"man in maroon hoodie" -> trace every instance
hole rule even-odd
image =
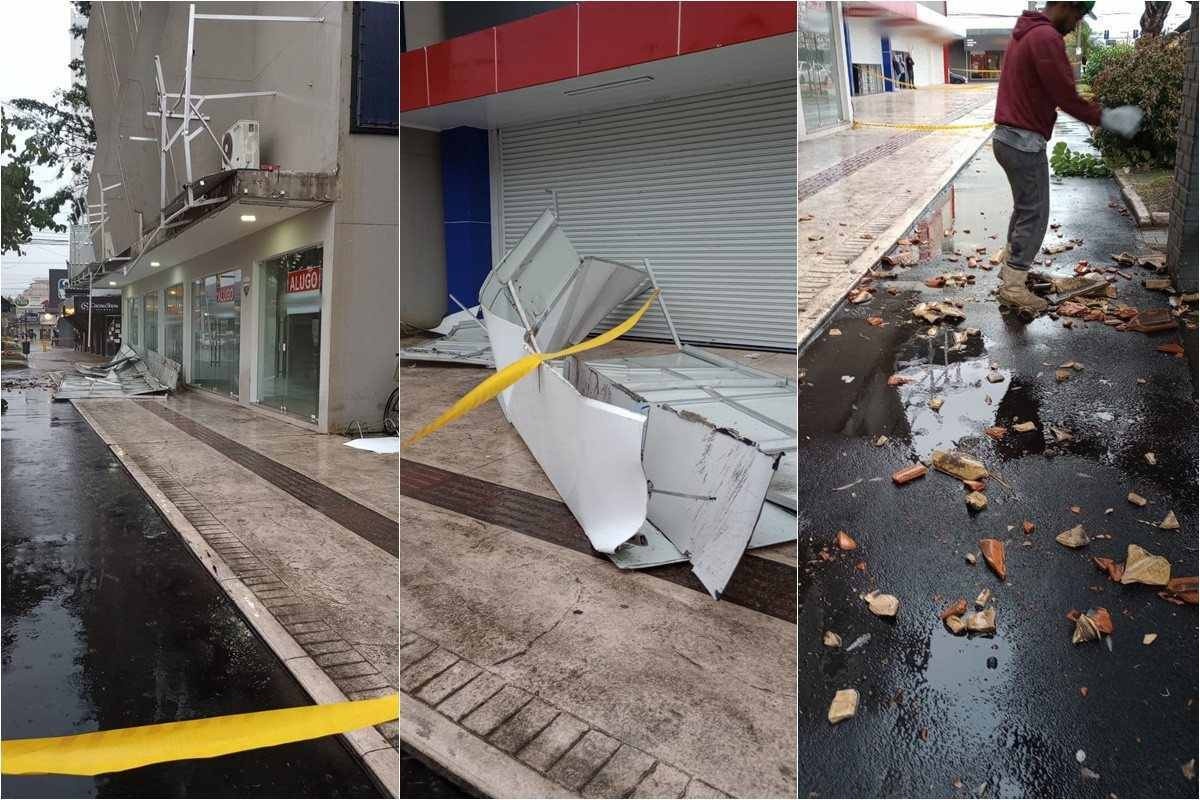
[[[1048,303],[1026,287],[1027,273],[1043,242],[1049,219],[1049,177],[1046,148],[1057,117],[1057,107],[1079,120],[1131,139],[1140,125],[1143,111],[1134,106],[1105,109],[1078,96],[1073,73],[1066,55],[1063,37],[1075,29],[1085,15],[1089,15],[1095,2],[1047,2],[1043,12],[1025,11],[1018,20],[1002,66],[995,112],[994,155],[1006,174],[1013,194],[1013,210],[1008,231],[1005,263],[1001,269],[1001,285],[996,293],[1001,305],[1014,307],[1027,319],[1046,309]]]

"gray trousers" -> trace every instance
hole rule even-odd
[[[1049,175],[1047,157],[1044,150],[1034,153],[1023,151],[998,141],[993,141],[993,151],[996,159],[1006,174],[1013,197],[1013,208],[1007,235],[1009,252],[1008,265],[1014,268],[1027,271],[1040,250],[1049,223]]]

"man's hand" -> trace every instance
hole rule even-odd
[[[1145,114],[1139,107],[1132,105],[1127,105],[1115,108],[1107,108],[1102,110],[1100,123],[1102,128],[1117,134],[1127,139],[1131,139],[1138,132]]]

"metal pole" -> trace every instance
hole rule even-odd
[[[93,295],[93,272],[89,265],[89,280],[88,303],[88,315],[87,332],[89,348],[93,347],[92,338],[92,317]]]
[[[190,149],[190,142],[188,138],[192,108],[191,101],[192,60],[195,13],[195,4],[189,4],[187,43],[183,97],[183,120],[181,125],[184,132],[183,139],[185,162],[187,201],[188,206],[193,202],[192,185],[192,169]]]
[[[682,349],[682,345],[669,312],[665,303],[665,299],[657,282],[648,259],[643,258],[642,261],[654,289],[659,290],[658,297],[658,303],[663,313],[673,340],[677,349]]]

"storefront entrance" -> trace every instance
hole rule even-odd
[[[318,246],[272,258],[261,263],[261,341],[258,381],[258,402],[263,405],[317,423],[319,412],[321,330],[321,294],[323,267],[323,248]]]
[[[843,120],[840,78],[836,48],[837,22],[834,4],[826,2],[801,2],[798,7],[797,50],[797,87],[806,135],[840,124]]]
[[[192,282],[192,330],[193,336],[192,365],[190,383],[195,386],[226,394],[236,399],[239,394],[240,338],[242,284],[241,270],[232,270]]]

